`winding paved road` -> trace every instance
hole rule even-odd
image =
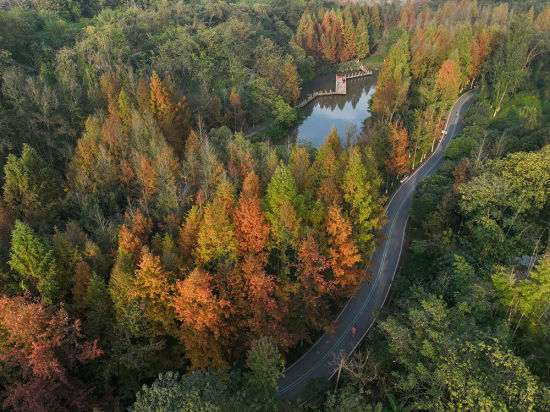
[[[388,222],[382,230],[386,239],[370,258],[375,263],[372,269],[372,282],[362,282],[356,294],[349,300],[337,318],[335,333],[331,336],[325,334],[299,359],[287,369],[279,382],[279,391],[276,396],[281,399],[297,400],[309,380],[313,378],[331,378],[335,373],[334,358],[341,353],[349,354],[353,352],[368,332],[375,320],[377,312],[383,305],[389,292],[399,262],[404,241],[405,230],[416,185],[426,177],[434,173],[442,162],[442,154],[448,143],[462,127],[462,115],[473,100],[473,95],[469,92],[460,97],[451,110],[446,124],[447,135],[441,140],[433,154],[400,186],[388,203],[386,210]],[[356,328],[355,336],[352,336],[352,327]]]

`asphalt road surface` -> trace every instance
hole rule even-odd
[[[388,222],[383,229],[385,241],[374,253],[371,259],[374,263],[370,282],[363,282],[354,296],[350,298],[336,320],[336,327],[333,335],[324,334],[305,354],[287,369],[279,382],[279,390],[277,394],[278,399],[298,400],[308,381],[314,378],[323,378],[330,379],[335,373],[335,360],[342,354],[351,354],[367,333],[375,320],[377,312],[383,305],[388,294],[399,263],[405,235],[405,230],[416,185],[426,177],[434,173],[443,161],[442,155],[449,141],[462,129],[462,116],[473,100],[473,95],[469,92],[460,97],[451,110],[446,126],[447,134],[441,140],[433,153],[398,189],[387,204],[386,213]]]

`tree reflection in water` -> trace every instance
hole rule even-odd
[[[337,127],[340,136],[344,143],[347,136],[355,125],[357,134],[361,132],[364,119],[370,116],[368,102],[374,92],[377,78],[375,73],[374,76],[352,79],[348,80],[346,95],[327,96],[319,97],[304,108],[305,114],[304,119],[292,132],[292,137],[302,142],[310,142],[316,149],[320,146],[333,126]],[[314,90],[334,89],[334,74],[327,74],[303,85],[302,95],[306,95]]]

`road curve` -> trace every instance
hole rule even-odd
[[[377,310],[383,306],[389,291],[398,266],[404,241],[405,230],[415,189],[419,182],[436,171],[442,162],[442,154],[450,140],[461,130],[463,113],[473,100],[473,95],[469,92],[462,95],[452,107],[446,125],[447,135],[441,140],[433,153],[398,189],[391,198],[386,208],[387,222],[382,231],[386,239],[380,247],[376,249],[370,260],[374,262],[370,282],[362,282],[357,292],[350,298],[337,318],[335,331],[333,335],[324,334],[303,356],[285,370],[284,375],[279,381],[279,390],[276,396],[280,399],[297,400],[309,380],[315,378],[330,378],[335,374],[334,360],[339,354],[351,354],[366,335],[376,318]],[[353,327],[357,329],[354,337],[351,332]]]

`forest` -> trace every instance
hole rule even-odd
[[[489,1],[325,2],[321,0],[7,0],[0,4],[0,380],[0,411],[152,411],[317,410],[334,411],[487,410],[550,410],[550,3],[545,1]],[[404,176],[414,171],[430,155],[442,134],[450,107],[468,89],[475,93],[475,102],[465,115],[463,132],[449,143],[437,173],[418,184],[412,208],[404,257],[383,310],[358,351],[340,361],[337,381],[311,380],[298,405],[275,396],[284,368],[301,356],[320,335],[334,329],[336,316],[364,279],[374,251],[384,240],[385,204]],[[368,64],[380,62],[377,84],[362,131],[356,139],[343,138],[334,127],[318,149],[285,139],[303,113],[296,106],[303,82],[355,60]]]

